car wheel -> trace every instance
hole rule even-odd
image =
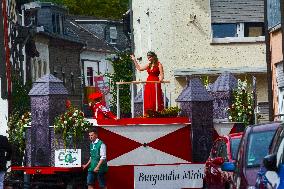
[[[202,189],[208,189],[208,188],[206,183],[203,183],[203,185]]]
[[[228,183],[225,184],[225,189],[233,189],[233,188],[232,184]]]

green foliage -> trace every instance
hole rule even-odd
[[[9,118],[8,125],[8,130],[9,138],[8,138],[11,143],[18,148],[20,153],[19,156],[23,156],[25,148],[25,139],[24,134],[25,136],[25,130],[28,125],[31,125],[31,113],[29,112],[24,113],[22,116],[18,112],[14,112]]]
[[[177,107],[170,107],[161,111],[148,110],[146,116],[146,117],[151,118],[163,117],[167,118],[172,117],[177,117],[179,112],[182,110]]]
[[[107,18],[118,19],[122,18],[122,15],[127,11],[128,7],[128,0],[41,0],[39,1],[46,2],[52,2],[57,4],[66,6],[71,14],[80,15],[93,16],[99,18]]]
[[[233,99],[232,104],[230,108],[228,108],[229,118],[230,121],[237,122],[243,122],[245,126],[249,125],[254,123],[254,117],[253,98],[253,92],[249,90],[249,86],[247,85],[247,81],[241,81],[239,78],[238,83],[238,87],[237,89],[233,91]]]
[[[83,139],[84,134],[92,125],[91,123],[85,120],[84,113],[81,111],[71,106],[72,107],[69,107],[65,113],[55,118],[54,127],[54,133],[61,136],[64,142],[64,146],[65,148],[70,145],[73,145],[74,148],[76,148],[76,143]]]
[[[19,115],[23,115],[25,112],[30,111],[30,98],[28,94],[31,89],[32,85],[32,83],[31,81],[27,81],[26,84],[23,84],[23,82],[15,77],[12,80],[12,91],[11,96],[12,102],[12,106],[11,108],[12,112],[17,112]]]
[[[111,109],[114,112],[116,112],[117,92],[116,82],[124,81],[125,82],[129,82],[133,80],[133,72],[134,74],[133,67],[133,63],[131,59],[130,58],[130,54],[125,52],[116,55],[116,57],[112,59],[108,59],[112,62],[114,73],[109,73],[105,75],[110,79],[110,83],[112,99],[110,103]],[[131,98],[130,89],[129,85],[120,85],[119,95],[120,109],[121,114],[130,114],[131,110]]]
[[[206,89],[207,89],[211,82],[210,83],[210,79],[209,76],[201,76],[200,78],[202,82]]]

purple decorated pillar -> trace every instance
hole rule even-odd
[[[238,82],[234,75],[229,72],[225,72],[221,74],[211,86],[208,90],[213,97],[214,98],[213,105],[214,112],[213,117],[213,119],[228,119],[228,113],[227,109],[231,106],[232,102],[232,97],[233,90],[237,88]]]
[[[52,146],[52,129],[49,127],[52,126],[54,122],[54,118],[65,111],[65,104],[67,97],[68,93],[66,89],[63,84],[63,82],[52,75],[48,74],[39,79],[34,83],[29,95],[31,99],[31,114],[32,118],[31,127],[27,132],[27,160],[26,164],[32,166],[50,166],[52,163],[51,156]]]
[[[190,80],[188,84],[184,89],[179,96],[176,101],[180,103],[180,106],[182,110],[181,114],[190,118],[191,122],[191,138],[192,150],[192,158],[193,162],[205,162],[209,155],[212,146],[213,140],[213,133],[214,129],[213,124],[213,98],[207,91],[200,80],[196,78]]]

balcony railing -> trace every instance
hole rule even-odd
[[[158,83],[164,84],[162,88],[164,88],[164,96],[163,94],[164,100],[164,107],[166,107],[166,103],[167,89],[166,84],[168,84],[171,82],[169,81],[132,81],[130,82],[116,82],[117,90],[117,117],[120,118],[120,104],[119,99],[120,85],[128,85],[130,86],[131,98],[131,116],[133,119],[135,114],[134,105],[134,85],[142,85],[142,89],[143,109],[143,115],[145,114],[144,105],[144,88],[146,83],[155,83],[156,93],[156,112],[158,109],[158,95],[157,93]],[[169,104],[171,101],[171,93],[169,93]]]

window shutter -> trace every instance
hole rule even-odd
[[[211,15],[212,23],[235,23],[256,22],[264,22],[264,0],[212,0],[210,1],[211,11]]]

